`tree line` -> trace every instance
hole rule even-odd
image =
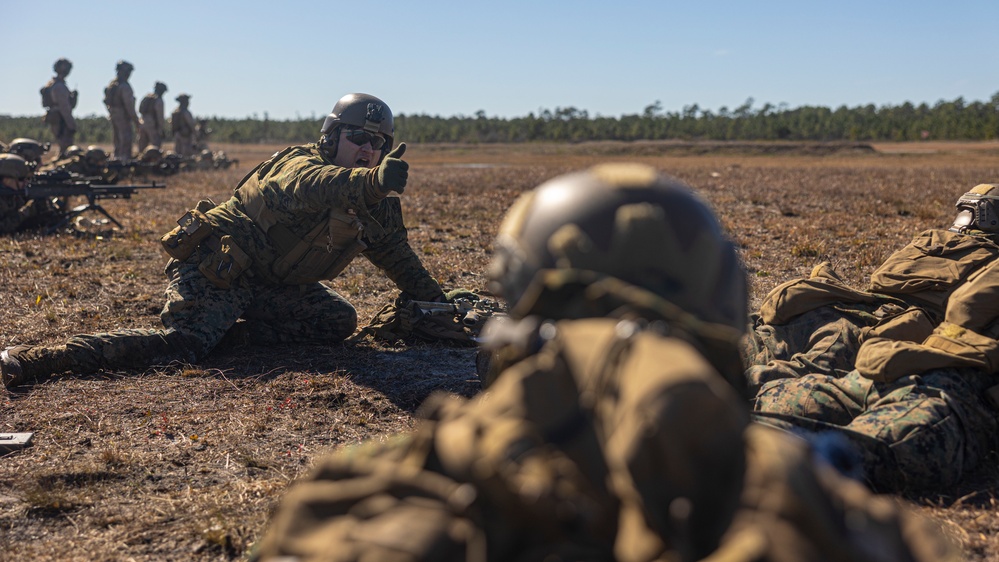
[[[942,100],[932,105],[906,102],[900,105],[841,107],[834,109],[818,106],[789,107],[766,104],[755,108],[753,98],[733,109],[723,107],[714,111],[692,104],[677,112],[664,112],[659,101],[649,105],[640,113],[617,117],[591,116],[588,111],[573,107],[546,109],[519,118],[488,117],[483,110],[472,116],[445,117],[416,114],[396,116],[396,140],[423,143],[476,143],[577,142],[593,140],[741,140],[848,141],[999,140],[999,91],[989,101]],[[318,139],[321,119],[272,120],[253,117],[238,119],[214,117],[208,119],[208,126],[212,131],[209,141],[229,143],[302,143]],[[16,117],[0,115],[0,140],[9,141],[18,136],[52,141],[50,132],[39,117]],[[77,144],[111,144],[111,125],[105,116],[92,115],[78,118]]]

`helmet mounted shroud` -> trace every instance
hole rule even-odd
[[[948,229],[954,232],[964,233],[970,230],[976,230],[991,233],[999,233],[999,184],[979,184],[970,191],[962,195],[955,205],[958,210],[958,214],[953,225]]]

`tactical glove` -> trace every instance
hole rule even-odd
[[[377,176],[377,180],[380,190],[386,194],[393,191],[402,194],[406,186],[408,175],[408,163],[400,159],[406,150],[406,143],[400,143],[400,145],[387,155],[378,167]]]

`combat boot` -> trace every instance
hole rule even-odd
[[[65,346],[57,346],[53,347],[21,345],[5,349],[0,355],[0,370],[5,388],[11,388],[29,381],[41,382],[53,374],[70,370],[73,366]]]
[[[24,381],[23,370],[21,364],[15,356],[19,350],[23,351],[28,346],[17,346],[4,349],[0,354],[0,378],[5,388],[11,388],[19,385]]]

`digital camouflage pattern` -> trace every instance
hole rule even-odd
[[[78,373],[107,369],[133,368],[176,361],[195,362],[212,350],[227,333],[232,342],[266,345],[277,343],[305,343],[330,344],[342,341],[357,328],[356,309],[323,283],[282,284],[269,266],[280,256],[263,230],[245,212],[239,196],[249,181],[274,209],[267,216],[283,221],[295,229],[312,228],[309,222],[328,215],[333,205],[358,205],[357,214],[365,223],[364,238],[369,244],[362,254],[383,271],[404,292],[422,300],[443,300],[443,293],[409,245],[398,198],[380,198],[369,207],[370,193],[374,193],[374,169],[348,169],[335,166],[311,146],[286,149],[287,159],[277,159],[250,174],[230,200],[206,212],[214,231],[212,240],[224,239],[247,255],[252,265],[223,289],[204,275],[206,265],[219,255],[219,251],[203,243],[184,261],[172,260],[167,267],[168,284],[165,305],[161,315],[164,330],[121,330],[100,334],[75,336],[65,346],[21,348],[11,355],[21,363],[27,380],[38,380],[52,373],[71,371]]]
[[[229,289],[220,289],[208,281],[198,268],[199,261],[209,252],[203,250],[185,262],[171,260],[167,267],[168,285],[161,320],[165,328],[160,330],[127,329],[98,334],[73,336],[61,347],[36,346],[19,350],[13,355],[21,362],[27,381],[41,381],[49,375],[68,371],[85,373],[108,369],[139,368],[176,361],[196,362],[217,346],[227,333],[231,345],[248,344],[266,346],[283,343],[332,344],[343,340],[353,332],[357,322],[355,309],[333,290],[319,283],[306,286],[273,285],[244,283]]]
[[[756,409],[763,421],[788,427],[799,427],[814,431],[837,431],[848,437],[862,454],[864,471],[868,482],[878,491],[945,491],[958,483],[967,472],[976,467],[997,445],[996,409],[986,398],[985,391],[997,383],[994,375],[973,369],[938,369],[923,374],[904,377],[890,383],[874,382],[854,370],[841,377],[818,375],[775,381],[764,386],[757,397]]]
[[[409,244],[399,198],[386,196],[378,191],[377,168],[346,168],[335,166],[315,144],[288,148],[263,164],[243,181],[232,198],[206,213],[219,234],[230,235],[238,246],[253,258],[252,276],[264,282],[282,283],[272,266],[282,257],[281,251],[264,231],[273,232],[274,226],[285,229],[296,238],[302,239],[318,225],[328,221],[331,208],[355,215],[363,224],[363,240],[367,245],[362,254],[389,277],[410,298],[418,300],[440,300],[444,297],[440,286],[425,268]],[[259,198],[265,207],[252,220],[247,205],[250,199]]]
[[[972,469],[996,446],[996,409],[985,392],[997,383],[993,374],[999,365],[996,294],[999,290],[999,248],[991,236],[932,230],[919,234],[912,243],[890,256],[872,275],[871,291],[857,293],[875,297],[875,301],[826,304],[802,314],[781,325],[758,324],[746,348],[752,362],[746,372],[751,384],[760,386],[754,406],[760,418],[788,427],[839,431],[851,439],[863,453],[867,478],[878,490],[946,490]],[[783,306],[792,307],[806,297],[789,297],[793,283],[780,286],[767,298],[770,304],[780,292]],[[761,315],[780,309],[763,305]],[[806,295],[812,303],[822,301],[813,294]]]
[[[792,281],[778,286],[766,298],[759,314],[754,315],[750,333],[744,345],[747,368],[746,375],[750,389],[757,389],[767,382],[813,373],[827,375],[842,374],[854,368],[862,341],[885,330],[893,330],[892,339],[911,339],[919,342],[928,334],[914,326],[900,326],[899,317],[918,308],[932,327],[942,321],[949,297],[975,273],[999,257],[999,245],[993,237],[980,232],[960,233],[932,228],[917,235],[912,242],[890,256],[874,273],[869,287],[864,291],[848,288],[826,262],[815,267],[809,279]]]

